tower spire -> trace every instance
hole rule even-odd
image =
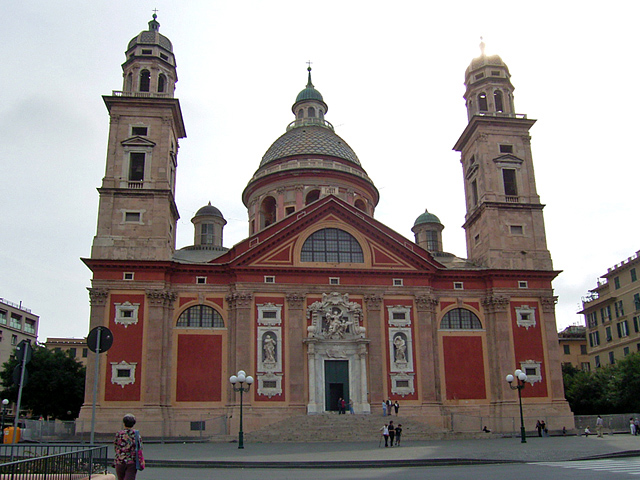
[[[153,10],[152,20],[148,22],[149,27],[149,31],[159,31],[159,27],[160,25],[158,21],[156,20],[157,18],[157,8]]]
[[[308,63],[308,69],[307,67],[308,73],[308,82],[306,86],[307,88],[311,87],[312,88],[315,86],[312,84],[311,77],[311,72],[312,68],[311,67],[312,62],[308,60],[307,65]]]

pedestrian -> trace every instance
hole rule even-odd
[[[393,447],[394,443],[395,433],[395,427],[393,423],[393,421],[390,421],[388,425],[390,447]]]
[[[133,429],[136,422],[135,416],[131,414],[126,414],[123,418],[124,428],[116,433],[114,444],[115,450],[115,467],[118,480],[135,480],[137,472],[136,463],[138,452],[142,445],[138,431]]]
[[[394,403],[394,408],[396,416],[398,416],[399,406],[399,404],[397,400]]]
[[[635,429],[635,434],[636,436],[639,435],[640,431],[640,423],[638,419],[639,418],[635,418],[634,423],[636,428]]]
[[[382,404],[382,406],[383,416],[387,416],[387,405],[385,401],[383,399]]]
[[[346,414],[346,402],[344,398],[341,399],[340,407],[341,411],[340,413],[342,414]]]
[[[596,421],[596,427],[597,437],[603,438],[602,429],[603,431],[603,420],[599,414]]]
[[[354,408],[353,401],[354,400],[350,399],[348,405],[349,406],[350,414],[354,414]]]
[[[565,436],[566,436],[566,431],[567,431],[565,426],[563,426],[562,431],[562,435]]]
[[[482,430],[485,433],[491,433],[491,430],[488,429],[487,426],[484,426]]]
[[[635,436],[636,434],[636,425],[635,425],[633,417],[631,417],[630,420],[630,432],[632,436]]]
[[[538,420],[535,427],[538,432],[538,436],[541,437],[542,437],[542,425],[540,421],[541,420]]]
[[[396,446],[399,446],[400,444],[402,432],[402,424],[398,424],[400,425],[396,426],[395,430]]]
[[[384,423],[386,424],[380,429],[382,432],[382,436],[384,437],[385,447],[388,447],[389,433],[389,431],[388,424]]]
[[[388,399],[386,403],[387,403],[387,410],[389,415],[392,415],[392,403],[390,399]]]
[[[589,428],[588,426],[586,427],[585,428],[584,433],[585,437],[588,437],[588,435],[592,434],[592,433]]]
[[[547,437],[548,437],[548,429],[544,420],[542,420],[541,423],[542,432],[542,436]]]

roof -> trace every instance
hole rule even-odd
[[[442,224],[438,217],[434,214],[430,213],[425,208],[425,212],[418,217],[414,223],[414,226],[421,224],[433,223]]]
[[[261,160],[260,167],[274,161],[288,157],[300,155],[319,155],[335,157],[346,160],[359,166],[361,165],[357,156],[350,146],[339,136],[330,129],[322,126],[307,126],[309,125],[291,129],[277,139],[269,148]]]
[[[171,41],[163,35],[159,33],[159,28],[160,24],[156,21],[157,15],[153,14],[153,18],[149,23],[149,30],[143,31],[131,40],[128,45],[127,50],[131,49],[137,45],[158,45],[171,52],[173,51]]]
[[[204,206],[198,210],[194,216],[195,219],[195,217],[204,216],[216,216],[224,219],[223,215],[222,214],[219,209],[214,206],[211,205],[211,202],[209,202],[208,205]]]

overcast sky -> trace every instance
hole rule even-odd
[[[637,88],[639,75],[637,22],[640,17],[640,2],[483,1],[461,2],[326,0],[322,2],[284,1],[55,0],[1,3],[0,120],[1,186],[0,297],[22,304],[41,317],[39,341],[48,337],[85,336],[88,330],[90,272],[79,258],[88,257],[96,226],[99,187],[104,173],[109,118],[101,96],[122,89],[122,65],[128,41],[146,28],[156,7],[161,30],[173,43],[179,78],[177,88],[188,135],[180,144],[177,190],[179,212],[178,247],[193,244],[192,216],[210,200],[228,220],[223,237],[227,248],[248,236],[247,213],[240,195],[268,147],[285,131],[297,93],[305,87],[307,60],[313,61],[313,82],[329,106],[326,117],[355,152],[382,195],[374,217],[411,240],[413,221],[427,208],[444,222],[444,249],[465,258],[463,177],[458,154],[451,150],[467,122],[464,100],[464,70],[479,52],[480,35],[485,39],[487,54],[499,54],[511,69],[516,111],[538,120],[531,133],[538,192],[545,207],[546,233],[555,268],[563,271],[556,280],[558,330],[579,321],[580,300],[607,269],[640,250],[638,212],[638,131],[640,104]]]

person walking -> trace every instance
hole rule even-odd
[[[123,422],[124,428],[116,433],[114,442],[115,452],[115,467],[118,480],[135,480],[137,472],[136,463],[137,454],[138,450],[141,446],[140,433],[133,429],[136,422],[135,416],[131,414],[126,414],[123,418]]]
[[[603,432],[602,434],[603,428],[603,420],[601,416],[599,414],[596,421],[596,427],[597,437],[603,438]]]
[[[380,429],[382,432],[383,438],[384,436],[385,447],[388,447],[389,433],[389,429],[388,424],[384,423],[386,424]]]
[[[402,432],[402,424],[398,424],[400,425],[396,426],[395,431],[396,446],[399,446],[400,444]]]
[[[538,436],[541,437],[542,437],[542,425],[540,421],[541,420],[538,420],[535,427],[538,432]]]
[[[390,447],[393,447],[394,443],[395,433],[395,427],[393,423],[393,421],[390,421],[388,426]]]

